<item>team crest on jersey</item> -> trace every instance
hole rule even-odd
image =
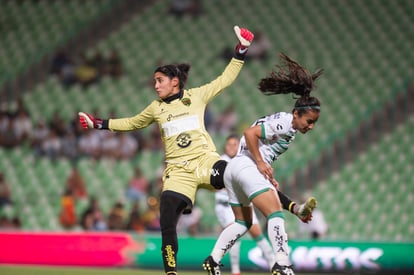
[[[192,142],[191,137],[189,134],[185,133],[180,133],[176,139],[177,145],[182,148],[184,148],[188,147],[191,143]]]
[[[182,98],[181,101],[185,106],[190,106],[191,104],[191,99],[189,98]]]

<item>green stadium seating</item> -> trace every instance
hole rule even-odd
[[[71,38],[89,24],[93,22],[112,7],[114,1],[110,0],[95,0],[85,3],[79,0],[71,1],[57,0],[50,3],[46,1],[25,1],[21,2],[11,1],[6,1],[2,4],[2,8],[0,14],[2,29],[2,47],[0,51],[0,67],[3,73],[0,76],[0,86],[26,70],[29,65],[39,62],[45,55],[53,53],[54,49],[60,46]]]
[[[414,126],[414,119],[411,118],[389,135],[382,137],[380,141],[367,149],[366,153],[359,156],[354,162],[343,169],[338,174],[328,178],[326,182],[317,185],[314,192],[324,203],[319,206],[324,212],[330,224],[329,238],[349,238],[357,240],[388,240],[393,241],[414,240],[414,234],[408,217],[412,211],[409,208],[413,200],[410,184],[412,177],[412,164],[405,161],[405,157],[399,157],[413,154],[413,147],[410,140],[414,137],[414,133],[406,131]],[[405,143],[400,141],[405,139]]]

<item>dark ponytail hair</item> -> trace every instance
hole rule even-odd
[[[298,110],[300,114],[308,109],[319,111],[320,109],[320,101],[315,97],[311,97],[310,94],[316,87],[315,80],[323,73],[323,69],[319,69],[313,73],[311,73],[305,68],[284,54],[280,52],[281,65],[277,65],[278,71],[272,71],[270,76],[261,79],[259,83],[259,89],[264,95],[287,94],[292,93],[299,96],[296,101],[294,109]]]
[[[155,69],[154,73],[159,72],[167,76],[171,79],[175,77],[179,78],[179,86],[180,90],[182,90],[187,81],[188,77],[188,74],[191,66],[190,65],[186,63],[181,63],[183,64],[174,64],[164,65],[159,67]]]

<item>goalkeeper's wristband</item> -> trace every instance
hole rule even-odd
[[[244,46],[240,43],[239,42],[236,46],[235,50],[234,55],[235,58],[240,60],[244,60],[246,56],[248,50],[248,46]]]
[[[95,129],[105,130],[103,129],[108,130],[109,128],[109,119],[105,119],[98,121],[97,119],[96,124],[98,127]]]

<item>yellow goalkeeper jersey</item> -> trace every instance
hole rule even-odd
[[[212,152],[216,152],[216,148],[210,136],[205,128],[204,119],[204,115],[206,106],[215,96],[219,94],[235,80],[242,68],[244,61],[233,58],[227,66],[221,75],[211,82],[201,86],[183,91],[183,96],[168,103],[165,102],[160,99],[155,100],[140,113],[132,117],[115,119],[110,119],[108,125],[109,129],[113,131],[130,131],[147,127],[154,122],[157,122],[160,128],[165,151],[165,155],[166,161],[170,161],[179,162],[193,159]]]

